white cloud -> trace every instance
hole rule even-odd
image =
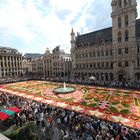
[[[74,30],[82,33],[89,32],[109,26],[111,26],[111,20],[110,16],[111,12],[110,0],[104,0],[100,1],[92,0],[73,0],[69,1],[65,0],[50,0],[14,0],[14,2],[11,0],[0,0],[0,29],[7,29],[2,31],[1,38],[0,40],[2,44],[8,44],[5,46],[11,45],[16,48],[25,52],[39,52],[44,53],[46,46],[52,50],[56,45],[61,45],[64,50],[67,51],[70,49],[70,31],[73,26]],[[140,0],[138,3],[138,14],[140,18]],[[18,41],[15,40],[18,38]],[[20,45],[18,44],[20,41]]]
[[[31,40],[33,38],[34,34],[28,30],[28,28],[26,26],[26,21],[27,23],[25,12],[22,6],[22,5],[21,1],[16,0],[15,4],[13,1],[8,1],[6,0],[6,7],[4,4],[0,6],[0,20],[1,18],[0,27],[3,28],[7,28],[7,34],[9,33],[13,33],[13,34],[18,36],[22,38],[26,41],[27,40]]]

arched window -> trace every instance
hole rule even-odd
[[[99,80],[99,73],[96,73],[96,79]]]
[[[118,43],[121,43],[122,33],[120,32],[118,32]]]
[[[129,33],[127,29],[125,32],[125,41],[128,41],[129,37]]]
[[[121,18],[119,16],[118,21],[118,28],[121,28]]]
[[[125,18],[125,25],[127,28],[128,24],[128,15],[126,15]]]
[[[121,0],[119,0],[119,6],[121,9],[122,5]]]
[[[110,73],[110,80],[113,81],[114,80],[114,76],[113,73]]]
[[[105,73],[105,80],[108,81],[108,73]]]
[[[128,6],[128,0],[124,0],[124,7]]]

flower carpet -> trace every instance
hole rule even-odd
[[[25,98],[34,100],[49,104],[53,106],[57,106],[63,108],[76,111],[82,113],[102,119],[114,122],[117,122],[122,124],[128,126],[135,128],[140,129],[140,91],[125,90],[109,88],[104,88],[91,86],[87,86],[70,84],[66,84],[66,86],[72,86],[76,88],[75,92],[66,94],[59,94],[57,95],[53,93],[53,89],[57,87],[63,86],[63,84],[62,83],[58,83],[42,81],[28,81],[24,82],[21,82],[2,85],[0,86],[0,90],[3,91]]]

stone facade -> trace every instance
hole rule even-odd
[[[111,15],[112,19],[112,27],[93,32],[81,35],[77,34],[76,36],[72,28],[71,35],[71,49],[72,65],[72,69],[73,77],[78,77],[84,79],[86,79],[93,75],[99,81],[140,81],[140,19],[136,20],[137,12],[136,6],[137,6],[136,0],[112,0],[112,11]]]
[[[53,49],[52,53],[50,53],[50,52],[47,48],[46,51],[43,57],[44,58],[44,62],[45,76],[46,78],[50,77],[48,78],[55,77],[62,77],[69,78],[71,73],[71,59],[70,54],[65,53],[62,49],[61,51],[59,46],[57,46],[57,47]]]
[[[0,47],[0,78],[17,77],[15,76],[19,77],[17,76],[22,76],[22,54],[17,51],[16,49],[4,47]]]
[[[33,76],[37,76],[41,78],[63,78],[65,77],[66,79],[70,78],[71,70],[71,59],[70,54],[65,53],[62,49],[61,51],[59,46],[55,47],[52,52],[51,54],[48,48],[47,48],[45,52],[42,56],[38,57],[34,57],[29,59],[27,58],[26,57],[23,61],[23,66],[24,74],[26,75]]]

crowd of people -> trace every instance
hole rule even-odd
[[[112,81],[108,81],[92,80],[88,79],[90,78],[85,79],[79,78],[71,79],[67,79],[66,77],[65,81],[72,83],[88,85],[99,86],[105,87],[120,88],[127,89],[140,90],[140,80],[139,82],[133,81],[114,81],[116,80]],[[48,78],[47,80],[62,82],[64,81],[64,78]]]
[[[127,89],[140,90],[140,80],[139,82],[133,81],[104,81],[94,80],[90,80],[87,78],[88,79],[77,78],[73,79],[69,78],[57,77],[48,78],[38,77],[33,77],[27,76],[29,77],[12,77],[0,79],[0,84],[15,82],[30,80],[45,80],[50,81],[61,82],[65,81],[70,83],[83,84],[89,85],[100,86],[105,87],[120,88]]]
[[[5,78],[1,78],[0,80],[0,84],[4,84],[13,82],[17,82],[29,80],[32,78],[29,77],[9,77]]]
[[[5,109],[12,106],[15,106],[21,109],[21,112],[20,112],[14,116],[13,121],[14,121],[14,125],[21,126],[19,127],[25,126],[27,122],[33,121],[37,126],[40,129],[45,133],[47,133],[47,137],[44,137],[43,140],[140,140],[140,130],[134,129],[135,128],[130,128],[118,123],[115,123],[103,120],[93,117],[82,114],[69,110],[64,109],[39,102],[32,100],[27,99],[20,97],[4,92],[0,92],[1,109]]]

